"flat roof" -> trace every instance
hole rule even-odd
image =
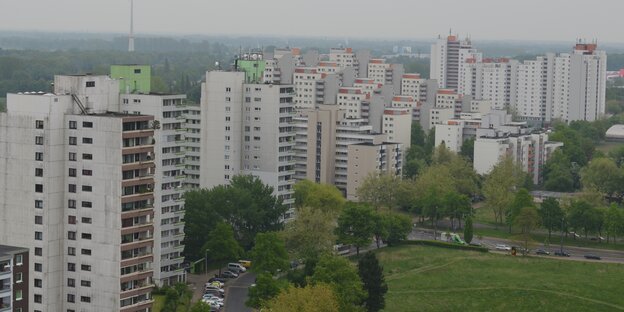
[[[620,124],[615,124],[617,125],[614,125],[607,130],[605,136],[608,138],[624,139],[624,125]]]
[[[29,250],[28,248],[20,247],[5,245],[0,245],[0,257],[8,255],[12,255],[25,252],[28,252]]]

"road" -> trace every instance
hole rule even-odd
[[[562,248],[572,256],[568,258],[564,257],[563,259],[579,260],[591,262],[605,262],[624,263],[624,251],[610,250],[590,248],[569,246],[564,245]],[[473,238],[473,242],[480,243],[491,249],[495,249],[495,244],[503,244],[511,246],[518,244],[510,240],[490,237],[484,237],[480,240]],[[407,238],[411,240],[433,240],[433,230],[421,228],[414,228],[414,229]],[[560,246],[556,244],[552,244],[547,247],[542,244],[537,244],[531,249],[543,249],[550,252],[553,255],[555,251],[559,250]],[[591,254],[596,255],[602,258],[602,260],[588,260],[583,257],[587,254]],[[438,231],[438,235],[440,235],[442,231]],[[553,256],[544,256],[547,257],[553,257]]]
[[[253,310],[246,306],[245,303],[247,299],[249,286],[254,283],[256,277],[254,273],[249,272],[241,274],[237,279],[233,279],[226,283],[226,289],[225,306],[224,312],[250,312]]]

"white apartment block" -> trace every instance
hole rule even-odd
[[[184,238],[184,186],[186,175],[185,165],[187,145],[185,137],[187,132],[185,105],[186,95],[142,94],[132,93],[130,94],[121,94],[121,111],[129,113],[137,113],[154,116],[154,120],[158,125],[154,130],[154,148],[157,152],[154,158],[156,165],[154,195],[154,218],[159,221],[154,224],[154,237],[155,243],[153,251],[155,256],[153,261],[154,273],[154,282],[159,286],[172,285],[185,282],[186,276],[182,264],[184,260],[182,253],[184,246],[182,242]]]
[[[548,134],[544,133],[513,135],[506,133],[498,133],[494,135],[478,137],[475,142],[474,149],[474,168],[477,173],[483,175],[489,173],[495,165],[499,163],[504,157],[510,157],[523,168],[523,170],[531,175],[534,184],[539,184],[542,179],[542,170],[545,163],[555,150],[563,145],[563,143],[548,141]]]
[[[201,107],[197,104],[187,104],[184,113],[186,116],[186,125],[187,131],[186,136],[185,173],[186,177],[185,184],[188,189],[196,189],[200,187],[200,158],[201,136]]]
[[[372,78],[356,78],[352,87],[361,89],[363,93],[364,93],[370,98],[374,92],[380,89],[383,85],[383,83],[380,83],[376,81]]]
[[[21,245],[33,251],[28,264],[32,269],[29,284],[38,286],[30,289],[29,304],[31,311],[150,311],[152,304],[151,291],[153,287],[154,235],[154,134],[152,116],[115,113],[119,111],[119,83],[105,76],[55,76],[55,93],[8,94],[7,113],[0,114],[0,192],[0,213],[4,221],[0,227],[0,243]]]
[[[386,108],[383,113],[382,126],[382,132],[388,136],[387,138],[388,142],[400,143],[403,148],[409,148],[411,144],[411,134],[412,114],[413,108]]]
[[[511,106],[512,93],[515,89],[515,72],[518,66],[518,61],[504,58],[499,59],[484,59],[480,62],[475,59],[469,59],[466,64],[466,70],[460,81],[463,88],[460,88],[459,93],[465,95],[470,95],[475,99],[482,99],[491,101],[493,106],[498,109],[503,109]]]
[[[293,83],[295,87],[295,91],[296,95],[294,101],[296,109],[312,109],[316,106],[317,90],[317,83],[328,74],[322,73],[316,68],[296,68],[294,74]]]
[[[362,118],[363,112],[363,101],[370,99],[370,96],[369,96],[359,88],[353,87],[343,87],[338,90],[337,102],[338,108],[343,109],[346,113],[346,118],[357,119]]]
[[[431,46],[430,65],[430,78],[438,81],[440,88],[446,88],[458,91],[459,85],[459,78],[465,70],[465,60],[472,58],[481,58],[480,53],[473,49],[470,40],[459,40],[455,35],[450,35],[446,38],[438,38],[436,42]]]
[[[372,133],[372,127],[363,119],[348,119],[345,111],[334,105],[320,105],[318,109],[301,112],[299,116],[295,117],[296,142],[295,149],[295,176],[297,180],[307,179],[315,182],[336,185],[346,196],[347,192],[349,175],[349,145],[363,143],[372,143],[379,144],[387,141],[387,134]],[[361,167],[360,170],[366,170],[367,175],[370,169]]]
[[[347,200],[358,201],[357,191],[361,183],[371,174],[389,174],[401,177],[402,171],[403,146],[399,143],[392,143],[375,140],[376,141],[354,144],[348,146],[348,165],[347,174],[348,178],[346,194]]]
[[[403,74],[401,81],[401,95],[406,96],[411,96],[418,101],[425,102],[427,99],[427,88],[426,79],[421,78],[420,74]]]
[[[462,97],[454,91],[450,89],[439,89],[436,94],[435,103],[434,107],[430,109],[429,120],[429,124],[430,128],[434,128],[437,125],[445,123],[448,120],[458,117],[462,110]]]
[[[352,48],[331,48],[329,55],[329,61],[334,62],[342,69],[349,67],[355,68],[359,68],[359,63],[355,52],[353,52]]]
[[[206,74],[206,81],[202,86],[201,117],[201,139],[200,156],[202,164],[200,168],[200,186],[206,188],[211,188],[217,185],[228,184],[233,176],[239,174],[258,176],[264,183],[273,187],[276,195],[280,197],[286,205],[290,206],[294,203],[293,188],[294,163],[292,161],[294,141],[294,134],[291,122],[294,112],[294,105],[293,101],[294,89],[293,85],[244,84],[245,72],[237,72],[211,71]]]

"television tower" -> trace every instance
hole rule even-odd
[[[130,52],[134,52],[134,39],[133,20],[133,6],[134,0],[130,0],[130,6],[131,4],[130,13],[130,31],[129,36],[128,51]]]

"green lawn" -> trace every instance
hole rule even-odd
[[[624,310],[624,298],[621,294],[621,288],[624,277],[624,265],[548,259],[531,257],[514,257],[505,255],[420,246],[400,246],[379,250],[378,255],[383,265],[389,289],[386,299],[386,311],[570,311],[609,311]]]

